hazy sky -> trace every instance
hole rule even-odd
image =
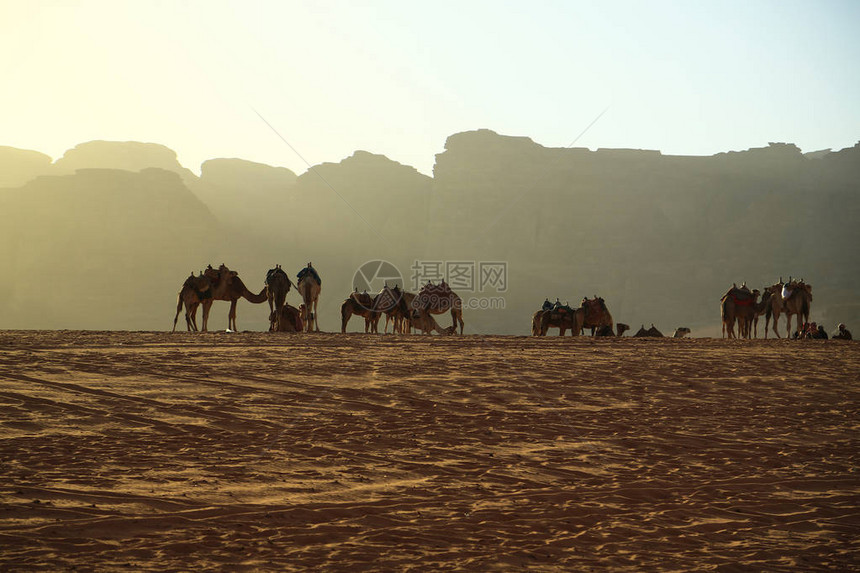
[[[217,157],[238,157],[304,172],[309,164],[340,161],[358,149],[379,153],[428,173],[449,134],[485,127],[506,135],[525,135],[548,147],[567,147],[605,110],[604,114],[574,146],[659,149],[668,154],[703,155],[767,145],[769,141],[794,142],[805,151],[853,146],[860,138],[860,4],[857,0],[630,1],[379,1],[307,2],[69,1],[49,2],[0,0],[0,144],[43,151],[56,159],[77,143],[97,139],[157,142],[176,150],[182,164],[198,173],[201,161]],[[263,116],[302,157],[282,141],[259,116]]]

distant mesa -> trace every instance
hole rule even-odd
[[[92,168],[117,169],[135,172],[148,168],[158,168],[177,173],[187,185],[193,185],[197,180],[197,176],[179,163],[176,152],[163,145],[154,143],[105,141],[99,140],[79,144],[68,151],[54,163],[54,172],[58,174],[69,174],[81,169]]]
[[[35,151],[19,149],[11,147],[0,146],[0,188],[19,187],[39,176],[49,173],[51,169],[52,158],[42,153]]]
[[[234,158],[220,158],[205,161],[201,166],[201,182],[221,186],[247,186],[249,181],[264,185],[289,187],[295,184],[297,175],[289,169],[282,167],[275,167],[260,163]]]

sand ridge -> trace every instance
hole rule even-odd
[[[706,339],[633,339],[383,336],[323,334],[0,331],[0,567],[4,570],[322,570],[627,570],[793,570],[858,569],[858,387],[860,352],[856,343],[837,341],[729,341]]]

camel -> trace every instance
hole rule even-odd
[[[759,308],[759,303],[758,299],[761,292],[757,289],[752,289],[752,304],[738,305],[736,301],[734,314],[738,324],[738,334],[740,338],[751,339],[751,330],[756,318],[757,308]]]
[[[754,317],[754,307],[760,291],[756,290],[751,292],[744,282],[740,288],[735,284],[721,298],[720,304],[722,327],[722,338],[735,338],[734,329],[735,320],[739,321],[739,336],[743,337],[748,320],[751,322]],[[748,335],[748,329],[746,333]]]
[[[765,315],[770,305],[770,300],[772,296],[772,292],[766,288],[765,288],[763,293],[761,293],[761,300],[757,302],[753,305],[754,310],[753,317],[753,338],[757,338],[757,325],[760,316]],[[747,324],[747,330],[749,327]]]
[[[593,299],[583,298],[581,302],[580,307],[583,313],[581,328],[591,328],[593,335],[596,329],[602,326],[608,326],[613,329],[614,321],[603,299],[595,295]]]
[[[238,299],[243,298],[254,304],[259,304],[268,300],[265,285],[259,294],[255,294],[248,290],[236,271],[232,271],[222,263],[216,271],[210,264],[203,273],[212,283],[212,297],[203,302],[203,331],[207,330],[209,313],[212,303],[216,300],[230,301],[230,308],[228,314],[228,330],[238,331],[236,320],[236,310]]]
[[[442,329],[432,315],[426,312],[414,311],[411,320],[411,324],[416,330],[420,330],[423,334],[430,334],[435,331],[441,335],[451,335],[456,333],[456,324]]]
[[[533,318],[539,318],[539,327],[537,335],[542,336],[546,336],[549,328],[559,328],[559,336],[563,337],[569,328],[571,331],[571,336],[578,336],[581,332],[584,313],[581,309],[573,309],[567,306],[559,306],[561,307],[538,311]]]
[[[287,274],[278,263],[276,267],[268,271],[265,280],[267,296],[270,309],[270,331],[280,331],[279,321],[281,316],[281,311],[286,301],[286,296],[290,289],[293,285]]]
[[[686,327],[678,327],[675,331],[673,335],[673,338],[683,338],[690,334],[691,332],[690,328]]]
[[[629,330],[629,326],[623,323],[616,323],[617,332],[613,332],[612,327],[608,325],[604,325],[596,328],[594,335],[596,337],[621,337],[625,331]]]
[[[303,328],[302,315],[302,309],[294,307],[285,302],[281,309],[276,311],[279,315],[274,322],[277,326],[277,332],[302,332]]]
[[[637,333],[632,336],[635,337],[662,337],[664,336],[652,323],[650,328],[646,330],[643,324]]]
[[[782,278],[780,277],[781,282],[766,288],[771,293],[769,306],[766,311],[765,338],[767,338],[770,317],[773,316],[775,334],[779,339],[778,326],[778,319],[782,313],[786,313],[786,337],[791,331],[791,315],[797,315],[796,332],[798,336],[803,324],[809,322],[809,318],[812,299],[812,286],[805,283],[803,279],[796,281],[791,279],[786,283],[782,283]]]
[[[462,302],[459,296],[451,290],[449,286],[443,281],[438,286],[431,283],[423,286],[410,305],[409,309],[434,314],[441,314],[450,311],[455,329],[459,322],[459,334],[463,334],[464,325],[462,307]]]
[[[299,272],[297,276],[298,277],[297,290],[302,297],[305,309],[302,318],[306,326],[306,332],[319,331],[317,316],[317,309],[318,299],[321,289],[321,279],[313,267],[310,261],[306,267]]]
[[[343,303],[341,307],[342,325],[342,333],[346,333],[346,327],[352,315],[362,316],[365,320],[365,333],[368,333],[371,327],[374,314],[373,310],[374,298],[370,296],[367,292],[361,293],[356,289]]]
[[[371,332],[378,333],[378,323],[382,314],[386,314],[386,322],[384,328],[384,333],[387,333],[389,321],[393,319],[394,325],[393,332],[398,332],[398,327],[402,325],[402,319],[408,317],[409,311],[405,295],[410,293],[406,293],[400,289],[399,285],[390,288],[386,283],[383,288],[374,299],[372,307],[371,328]]]
[[[209,279],[202,274],[195,276],[193,271],[185,281],[179,293],[176,313],[173,324],[173,332],[175,332],[177,322],[180,310],[185,306],[185,318],[188,331],[197,331],[196,312],[199,305],[204,301],[211,298],[212,294],[212,285]]]

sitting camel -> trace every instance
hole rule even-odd
[[[198,277],[192,272],[190,276],[186,279],[179,293],[176,313],[173,324],[173,332],[175,332],[177,322],[180,310],[185,306],[185,318],[188,331],[197,331],[196,316],[197,309],[200,304],[212,297],[212,285],[209,279],[201,273]]]
[[[651,327],[646,330],[643,324],[637,333],[632,336],[635,337],[663,337],[663,335],[652,323]]]
[[[604,325],[597,328],[594,335],[596,337],[622,337],[625,331],[629,330],[629,326],[623,323],[616,323],[617,332],[613,332],[612,328],[608,325]]]
[[[410,310],[424,311],[433,314],[442,314],[449,311],[451,315],[455,329],[459,322],[459,333],[463,335],[464,323],[463,318],[462,301],[458,295],[451,290],[444,280],[438,286],[431,283],[423,286],[410,305]]]
[[[285,302],[279,311],[275,321],[277,328],[276,332],[302,332],[303,328],[302,313],[302,309],[294,307]]]
[[[435,331],[441,335],[451,335],[456,333],[456,327],[455,325],[442,329],[430,313],[414,310],[410,321],[412,326],[424,334],[430,334]]]
[[[280,329],[278,322],[281,316],[281,311],[286,301],[286,296],[293,285],[286,272],[282,269],[280,265],[276,265],[276,267],[268,271],[266,277],[265,281],[267,297],[270,309],[270,331],[279,331]]]
[[[675,331],[673,335],[673,338],[683,338],[690,334],[691,332],[690,328],[686,327],[678,327]]]
[[[352,315],[364,317],[365,321],[365,333],[368,333],[372,325],[374,298],[366,292],[360,294],[357,289],[343,302],[341,307],[342,325],[342,333],[346,333],[346,327]]]
[[[241,297],[256,305],[268,300],[265,285],[259,294],[255,294],[248,290],[243,281],[238,277],[238,273],[221,264],[216,271],[210,264],[203,273],[212,283],[212,297],[203,302],[203,331],[207,331],[209,311],[214,300],[221,300],[230,302],[230,308],[228,314],[228,329],[237,332],[236,315],[237,302]]]

